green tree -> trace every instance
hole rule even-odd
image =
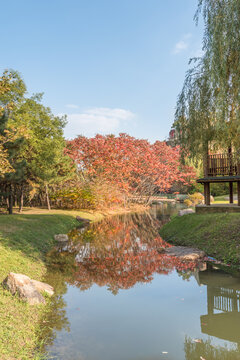
[[[21,148],[24,141],[23,131],[20,127],[17,131],[14,127],[10,125],[9,119],[13,117],[15,112],[19,105],[24,99],[24,95],[27,91],[25,85],[18,72],[13,71],[3,73],[3,86],[0,93],[0,132],[2,151],[3,156],[5,156],[5,164],[6,166],[1,173],[1,193],[7,200],[9,213],[12,214],[13,202],[13,190],[14,184],[18,183],[24,175],[25,169],[25,161],[22,155]]]
[[[40,189],[44,190],[48,207],[50,210],[49,189],[49,185],[53,186],[67,179],[71,172],[71,162],[69,157],[64,155],[65,141],[63,134],[63,129],[66,123],[66,118],[62,117],[54,116],[49,108],[41,104],[42,94],[37,94],[32,97],[25,100],[21,106],[17,111],[13,120],[13,125],[16,124],[20,129],[25,126],[25,143],[22,148],[23,155],[26,162],[26,176],[22,181],[23,183],[29,180],[34,184],[38,184]]]
[[[240,140],[239,136],[240,128],[240,40],[240,0],[199,0],[198,8],[195,18],[197,22],[202,13],[205,27],[203,41],[203,55],[201,59],[195,59],[195,66],[187,73],[183,89],[179,96],[174,124],[178,131],[180,139],[184,152],[194,158],[200,158],[205,151],[209,141],[217,148],[221,148],[232,146],[236,149],[240,149]]]
[[[42,94],[37,94],[29,98],[26,97],[26,87],[21,77],[17,72],[12,71],[3,74],[3,80],[0,79],[0,175],[1,195],[7,200],[8,210],[11,215],[14,202],[18,199],[20,212],[23,205],[24,192],[27,199],[31,196],[30,189],[34,192],[45,193],[45,199],[50,210],[49,187],[59,186],[64,181],[70,177],[75,169],[72,165],[72,162],[68,156],[64,154],[65,142],[63,135],[63,129],[66,123],[66,117],[62,117],[54,116],[49,108],[44,106],[41,102],[42,98]]]
[[[3,75],[0,78],[0,178],[4,176],[4,174],[13,172],[14,170],[9,161],[9,155],[7,147],[9,143],[13,142],[16,137],[14,130],[7,128],[7,119],[10,112],[14,106],[16,98],[17,97],[13,98],[8,95],[14,91],[14,87],[16,90],[18,87],[18,97],[22,95],[24,91],[24,84],[19,81],[18,74],[15,72],[4,71]]]

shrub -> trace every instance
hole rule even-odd
[[[53,193],[51,197],[52,202],[57,208],[74,209],[102,209],[116,206],[124,203],[124,198],[122,194],[116,187],[111,184],[102,181],[96,180],[94,181],[85,181],[72,185],[71,183],[65,184],[63,188]]]
[[[204,201],[204,197],[201,193],[197,192],[193,194],[189,194],[187,198],[187,199],[184,200],[184,205],[185,203],[188,207],[193,206],[200,204],[202,204]]]

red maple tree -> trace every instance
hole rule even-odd
[[[179,182],[186,184],[190,183],[195,174],[192,168],[180,164],[180,152],[179,147],[172,148],[164,142],[157,141],[151,145],[147,140],[137,139],[126,134],[120,134],[119,136],[109,135],[97,135],[92,138],[80,136],[68,142],[66,151],[77,165],[79,170],[93,178],[99,177],[107,182],[115,185],[127,194],[151,195],[157,192],[165,192],[169,190],[174,183]]]

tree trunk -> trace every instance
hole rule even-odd
[[[9,196],[5,197],[7,209],[9,208],[9,201],[8,197]]]
[[[12,214],[13,212],[13,196],[12,191],[12,187],[10,184],[9,188],[8,203],[8,210],[9,214]]]
[[[17,197],[16,192],[17,194],[16,186],[15,184],[13,194],[13,207],[16,207],[16,201]]]
[[[19,207],[19,211],[21,214],[23,207],[23,203],[24,197],[23,186],[22,184],[20,192]]]
[[[51,210],[50,202],[49,197],[48,191],[48,187],[46,184],[45,187],[46,197],[48,210]]]

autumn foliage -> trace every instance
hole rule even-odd
[[[180,153],[178,147],[173,148],[169,146],[164,142],[157,141],[151,145],[147,140],[137,139],[126,134],[120,134],[119,136],[109,135],[105,136],[101,135],[97,135],[92,138],[80,136],[75,139],[68,142],[66,152],[76,164],[79,172],[93,181],[100,179],[106,183],[113,185],[127,196],[140,195],[152,195],[158,192],[165,192],[169,191],[174,183],[179,182],[185,184],[189,184],[194,175],[193,168],[180,165]]]

